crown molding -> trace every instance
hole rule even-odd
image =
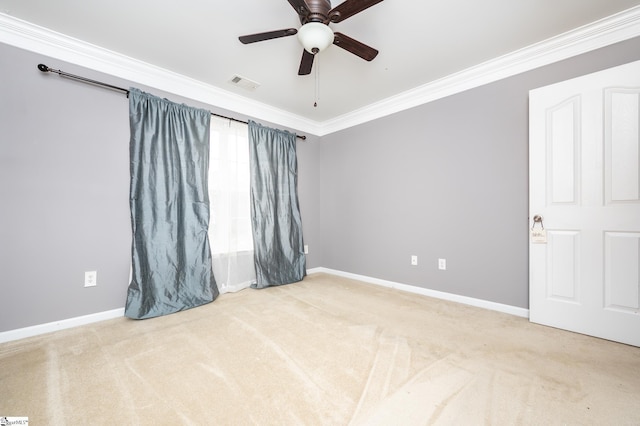
[[[131,82],[148,86],[233,112],[245,116],[267,121],[303,132],[318,135],[321,131],[321,124],[300,116],[201,82],[170,71],[65,35],[8,15],[0,13],[0,42],[77,65],[102,72]]]
[[[327,121],[319,122],[273,107],[178,74],[7,15],[0,13],[0,42],[102,72],[134,83],[141,84],[218,107],[245,116],[266,121],[313,135],[322,136],[367,122],[524,72],[638,36],[640,36],[640,5],[595,22],[448,76]]]
[[[513,52],[421,86],[322,123],[322,136],[351,127],[439,99],[534,69],[546,65],[638,36],[640,36],[640,5],[630,9]]]

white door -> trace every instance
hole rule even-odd
[[[542,223],[535,224],[535,230],[546,229],[546,242],[530,242],[530,321],[637,346],[640,346],[640,61],[632,63],[531,91],[530,98],[530,227],[536,214],[542,217]]]

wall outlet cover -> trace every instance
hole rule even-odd
[[[438,269],[441,270],[446,270],[446,259],[438,259]]]
[[[96,286],[97,284],[97,271],[86,271],[85,274],[85,280],[84,287],[89,287]]]

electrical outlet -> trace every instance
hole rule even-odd
[[[97,271],[86,271],[85,274],[85,280],[84,287],[89,287],[96,286],[97,284]]]
[[[444,259],[440,258],[439,260],[438,258],[438,269],[441,270],[446,270],[446,259]]]
[[[304,254],[309,254],[309,249],[308,245],[304,245]]]
[[[416,255],[412,255],[411,258],[411,265],[413,266],[417,266],[418,264],[418,257]]]

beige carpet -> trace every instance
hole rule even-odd
[[[161,318],[139,321],[118,319],[0,345],[0,416],[29,416],[29,425],[243,425],[247,424],[310,425],[422,425],[426,424],[485,425],[640,425],[640,349],[532,324],[522,318],[438,300],[318,273],[294,285],[224,295],[210,305]]]

